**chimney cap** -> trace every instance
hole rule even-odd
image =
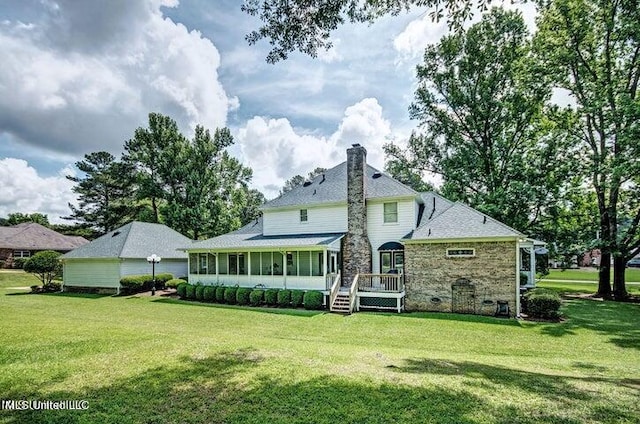
[[[358,143],[354,143],[353,145],[352,143],[352,147],[360,147],[362,146]]]

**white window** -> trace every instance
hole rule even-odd
[[[462,258],[475,257],[475,249],[471,248],[448,248],[446,251],[446,256],[449,257],[458,258]]]
[[[306,209],[301,209],[300,212],[300,222],[307,222],[308,220],[308,210]]]
[[[383,207],[384,209],[384,223],[397,223],[398,221],[398,206],[397,202],[390,202],[388,203],[384,203]]]
[[[13,257],[16,258],[29,258],[30,256],[30,251],[26,250],[17,250],[13,252]]]

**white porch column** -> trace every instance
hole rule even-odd
[[[515,317],[518,318],[520,317],[520,244],[519,240],[516,240],[516,245],[515,249],[516,257],[516,279],[515,290],[516,300]]]
[[[529,278],[528,285],[531,286],[535,286],[536,264],[535,251],[535,247],[533,243],[532,244],[530,248],[530,265]]]

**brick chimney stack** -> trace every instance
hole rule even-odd
[[[343,285],[350,285],[357,273],[370,273],[372,268],[372,258],[371,245],[367,235],[367,212],[365,196],[366,172],[366,149],[358,144],[353,144],[351,148],[347,149],[347,195],[348,231],[342,242]]]

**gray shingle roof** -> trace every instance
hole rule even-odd
[[[346,161],[328,170],[322,175],[315,177],[308,186],[298,186],[283,195],[264,204],[262,208],[265,209],[327,203],[346,203],[347,195],[347,167]],[[417,192],[367,164],[365,185],[366,199],[418,196]],[[374,173],[380,173],[379,178],[373,178]]]
[[[189,246],[192,242],[189,238],[162,224],[146,223],[133,221],[94,240],[90,243],[80,247],[64,255],[63,259],[82,258],[145,258],[153,254],[168,259],[183,259],[187,257],[185,253],[176,249]]]
[[[209,239],[195,242],[188,248],[189,250],[206,249],[235,249],[239,250],[250,249],[267,249],[272,248],[284,249],[303,248],[327,246],[337,241],[343,237],[345,233],[308,234],[304,235],[265,236],[261,233],[234,232]]]
[[[84,238],[77,236],[66,236],[36,223],[23,223],[14,226],[6,227],[0,227],[0,248],[4,248],[18,250],[45,250],[68,251],[90,242]]]
[[[516,230],[460,202],[455,202],[435,216],[430,219],[428,218],[429,212],[428,204],[423,215],[421,226],[406,238],[409,240],[430,240],[453,239],[476,238],[519,237],[524,237],[524,235]]]

